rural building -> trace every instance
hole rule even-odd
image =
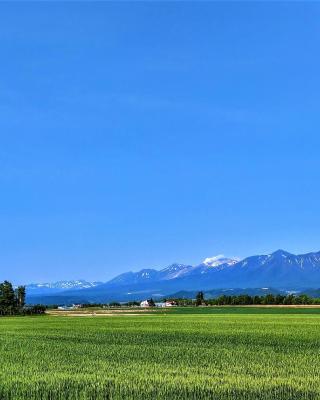
[[[170,307],[175,306],[178,304],[174,301],[166,301],[165,303],[165,307]]]
[[[155,305],[157,307],[165,307],[165,302],[156,302]]]
[[[151,305],[149,300],[145,300],[140,303],[140,307],[150,307]]]

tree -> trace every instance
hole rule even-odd
[[[149,307],[155,307],[155,303],[153,299],[152,298],[148,300]]]
[[[268,305],[272,305],[275,304],[275,298],[273,294],[267,294],[264,298],[262,304]]]
[[[201,291],[197,293],[196,298],[196,306],[199,306],[203,304],[204,300],[204,293]]]
[[[260,296],[256,295],[253,297],[253,304],[258,305],[256,304],[261,304],[261,300],[262,301]]]
[[[4,282],[0,284],[0,313],[3,314],[13,314],[15,313],[16,301],[15,295],[13,287],[11,283],[7,281],[4,281]]]
[[[294,295],[292,294],[287,295],[284,299],[283,304],[288,305],[292,305],[294,302]]]
[[[25,306],[25,302],[26,292],[25,286],[19,286],[16,291],[17,304],[19,308],[23,308]]]

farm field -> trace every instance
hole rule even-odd
[[[213,307],[200,309],[192,308],[167,310],[137,315],[122,315],[77,317],[57,316],[0,318],[0,399],[147,399],[320,399],[320,308],[275,308]]]

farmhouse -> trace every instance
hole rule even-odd
[[[140,303],[140,307],[151,307],[151,302],[149,300],[145,300]]]
[[[165,307],[168,307],[177,306],[177,303],[174,301],[166,301],[165,303]]]

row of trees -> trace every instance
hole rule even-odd
[[[45,307],[41,305],[37,305],[30,307],[26,307],[25,305],[26,291],[24,286],[20,286],[14,289],[12,283],[5,281],[0,284],[0,315],[13,315],[36,314],[43,314],[45,311]]]
[[[310,297],[304,294],[298,295],[290,294],[286,295],[276,294],[278,295],[269,294],[262,296],[252,296],[244,294],[240,295],[231,296],[223,295],[216,298],[205,299],[203,292],[198,292],[195,300],[189,299],[174,299],[177,304],[181,306],[193,305],[197,306],[204,305],[305,305],[320,304],[320,299]]]
[[[278,294],[276,295],[268,294],[264,296],[237,295],[239,296],[221,296],[215,299],[210,299],[207,304],[224,305],[302,305],[317,304],[318,300],[303,294],[299,295],[295,295],[291,294],[287,295],[282,295]]]

